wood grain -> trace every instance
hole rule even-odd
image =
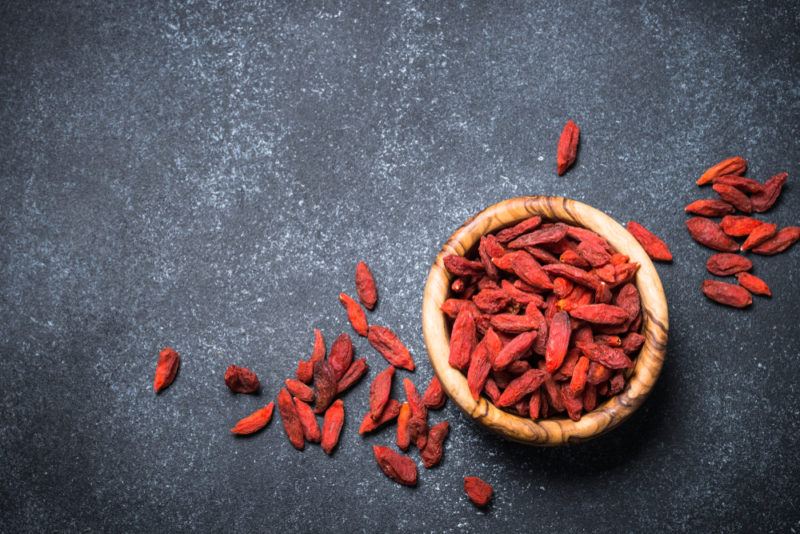
[[[644,401],[660,374],[666,350],[668,329],[668,312],[665,294],[653,263],[636,240],[618,223],[604,213],[583,203],[560,197],[529,196],[510,199],[488,207],[459,228],[444,245],[431,268],[424,292],[422,314],[424,336],[431,363],[447,394],[464,412],[484,426],[514,441],[541,446],[553,446],[584,441],[610,431],[631,415]],[[613,247],[641,265],[635,280],[641,296],[645,342],[624,390],[575,422],[565,418],[552,418],[536,422],[498,409],[483,397],[476,402],[470,394],[465,375],[449,366],[449,333],[444,315],[439,308],[448,295],[451,276],[443,267],[443,257],[454,254],[463,255],[472,249],[483,235],[513,224],[533,215],[540,215],[546,218],[586,227],[605,237]]]

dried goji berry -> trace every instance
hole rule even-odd
[[[553,286],[548,274],[543,270],[541,266],[531,255],[524,251],[519,252],[521,253],[515,255],[512,261],[512,269],[517,276],[526,283],[539,290],[552,290]]]
[[[260,387],[260,383],[256,374],[247,368],[241,367],[234,365],[230,365],[226,370],[224,377],[225,383],[230,390],[235,393],[254,393],[258,391]]]
[[[443,421],[430,428],[425,448],[421,451],[420,456],[424,465],[428,469],[432,468],[440,463],[444,452],[444,442],[449,432],[449,422]]]
[[[472,299],[474,303],[482,312],[492,314],[497,313],[507,308],[511,299],[505,291],[501,289],[484,289],[474,295]]]
[[[337,381],[342,378],[352,363],[353,355],[353,345],[350,336],[343,332],[334,342],[331,347],[330,353],[328,357],[328,361],[333,371]]]
[[[362,336],[366,336],[368,331],[368,325],[366,315],[362,307],[353,299],[344,293],[340,293],[339,298],[340,302],[345,309],[348,316],[348,319],[355,332]]]
[[[736,209],[744,213],[752,213],[752,204],[750,198],[745,193],[734,187],[720,183],[715,183],[712,188],[722,199],[732,205]]]
[[[639,352],[645,341],[645,337],[637,332],[632,332],[628,334],[623,338],[621,347],[625,353],[629,355]]]
[[[231,430],[232,433],[238,435],[248,435],[257,432],[266,426],[270,421],[272,417],[275,403],[271,402],[269,404],[255,411],[251,414],[239,420]]]
[[[415,365],[410,353],[393,331],[386,327],[371,325],[367,337],[370,344],[393,366],[411,371],[415,370]]]
[[[741,251],[746,251],[754,248],[762,244],[772,238],[777,232],[778,228],[776,224],[766,222],[754,228],[741,246]]]
[[[585,356],[591,360],[602,364],[610,369],[630,368],[634,365],[622,349],[608,346],[603,344],[584,342],[580,342],[576,344],[583,354]]]
[[[356,266],[355,277],[355,284],[358,297],[362,304],[369,310],[373,310],[378,300],[378,294],[376,285],[371,271],[365,262],[359,261]]]
[[[411,415],[408,424],[411,439],[415,441],[417,447],[421,450],[424,448],[427,440],[428,427],[427,420],[427,409],[424,405],[414,385],[407,377],[403,382],[406,398],[411,410]]]
[[[788,178],[788,173],[782,172],[767,180],[763,185],[761,191],[753,194],[751,198],[753,210],[760,213],[768,210],[774,205],[781,193],[782,189]]]
[[[396,444],[401,450],[406,451],[410,447],[411,439],[409,424],[411,417],[411,410],[410,405],[405,401],[400,407],[396,432]]]
[[[335,374],[329,362],[325,360],[315,362],[314,371],[315,402],[314,411],[318,414],[323,413],[328,407],[336,396],[338,388]]]
[[[417,482],[417,467],[413,460],[406,456],[398,453],[387,447],[375,445],[373,451],[376,461],[379,467],[386,476],[400,484],[408,486],[415,486]]]
[[[729,276],[744,271],[749,271],[752,267],[752,262],[747,258],[738,254],[726,253],[718,253],[709,257],[706,264],[707,270],[711,273],[718,276]]]
[[[569,249],[562,252],[559,258],[559,261],[565,264],[573,266],[582,269],[587,269],[591,266],[589,262],[579,254],[576,250]]]
[[[594,336],[594,340],[600,343],[603,343],[610,346],[615,347],[622,347],[622,340],[619,336],[615,335],[599,334],[601,335]]]
[[[285,389],[281,389],[277,397],[278,407],[285,432],[291,444],[298,450],[303,450],[304,446],[304,431],[297,412],[295,404],[289,392]]]
[[[585,387],[582,400],[583,406],[584,411],[589,412],[595,409],[597,404],[597,390],[595,385],[591,384],[587,384]]]
[[[745,193],[752,194],[760,192],[763,188],[762,184],[755,180],[737,175],[723,175],[713,179],[713,184],[722,184],[735,187]]]
[[[723,282],[712,280],[704,280],[702,287],[703,293],[710,299],[721,304],[737,308],[743,308],[752,305],[752,295],[743,287]]]
[[[444,258],[444,266],[449,272],[455,276],[468,277],[482,275],[484,271],[483,265],[477,261],[472,261],[462,256],[455,255],[451,255]]]
[[[598,267],[606,264],[610,262],[611,256],[605,248],[596,242],[592,241],[581,241],[578,245],[576,250],[578,254],[594,267]]]
[[[618,306],[606,304],[590,304],[577,306],[568,312],[573,317],[593,324],[604,325],[619,325],[625,323],[629,318],[628,311]]]
[[[492,486],[481,479],[477,477],[468,476],[464,478],[464,490],[468,498],[475,506],[484,507],[488,505],[492,498],[493,494],[493,490]]]
[[[751,250],[753,252],[762,255],[772,255],[777,254],[786,250],[796,243],[800,238],[800,227],[796,226],[789,226],[781,229],[771,238]]]
[[[540,417],[541,407],[541,391],[539,390],[532,394],[529,401],[528,412],[529,417],[534,420],[538,419]]]
[[[539,294],[523,291],[507,280],[501,280],[501,288],[511,300],[513,302],[519,304],[526,304],[535,303],[535,305],[539,306],[543,303],[543,299]]]
[[[359,434],[363,435],[373,431],[390,422],[397,418],[401,409],[401,405],[396,399],[390,399],[383,411],[379,420],[372,419],[371,413],[367,412],[364,417],[359,428]]]
[[[384,410],[390,398],[392,386],[392,382],[395,371],[394,366],[389,366],[383,371],[377,374],[370,386],[369,399],[370,413],[374,421],[378,421],[381,417]]]
[[[508,243],[508,247],[512,249],[521,249],[529,247],[534,247],[539,245],[556,243],[564,239],[567,233],[567,226],[561,223],[556,224],[525,234]]]
[[[736,156],[724,160],[707,169],[700,177],[696,183],[701,186],[712,182],[716,177],[727,175],[742,175],[746,171],[747,163],[742,157]]]
[[[498,406],[503,407],[510,406],[517,403],[527,395],[538,389],[542,384],[547,376],[544,371],[537,369],[532,369],[511,381],[501,395],[497,403]]]
[[[596,276],[579,268],[561,263],[558,264],[549,264],[542,267],[543,270],[551,275],[564,277],[576,283],[594,290],[601,280]]]
[[[301,381],[294,379],[286,379],[285,382],[286,389],[295,397],[305,402],[313,402],[314,398],[314,393],[313,389]]]
[[[626,228],[642,246],[650,258],[654,260],[668,262],[672,261],[672,255],[666,243],[640,224],[634,221],[628,221]]]
[[[738,250],[738,244],[727,236],[721,229],[717,223],[706,218],[700,217],[693,217],[686,221],[687,228],[692,238],[700,244],[712,249],[725,252],[734,252]]]
[[[518,335],[506,345],[502,349],[492,362],[492,368],[498,370],[504,368],[514,361],[526,355],[530,350],[532,345],[536,338],[538,333],[535,331],[522,333]]]
[[[336,447],[339,441],[340,434],[344,423],[345,413],[342,399],[338,399],[327,409],[324,416],[323,423],[321,443],[321,447],[326,454],[330,455]]]
[[[352,363],[342,378],[337,381],[337,394],[341,394],[358,382],[367,371],[368,369],[366,358],[362,358],[352,362]]]
[[[760,278],[746,272],[741,272],[736,275],[739,284],[750,292],[750,293],[765,296],[771,296],[771,291],[768,285]]]
[[[468,368],[471,354],[474,349],[477,342],[476,337],[476,330],[473,315],[468,308],[463,307],[455,321],[451,331],[449,361],[450,366],[463,371]]]
[[[316,416],[310,406],[298,398],[294,398],[294,402],[296,412],[302,428],[305,441],[312,443],[318,443],[321,439],[321,433]]]
[[[734,207],[729,203],[719,199],[699,199],[687,205],[684,209],[684,212],[707,217],[718,217],[732,213],[735,211]]]
[[[587,376],[587,383],[595,385],[605,382],[611,377],[611,373],[610,369],[601,363],[593,361],[590,364]]]
[[[580,129],[572,120],[568,120],[565,125],[560,136],[557,148],[557,173],[559,176],[563,175],[576,159],[580,133]]]
[[[491,370],[491,363],[489,353],[484,339],[476,347],[471,357],[469,367],[467,373],[467,380],[470,391],[474,400],[478,400]]]
[[[306,360],[299,360],[298,365],[295,375],[298,380],[306,384],[312,383],[313,375],[313,362]]]
[[[506,314],[498,314],[492,316],[490,321],[491,327],[498,331],[515,334],[527,331],[538,329],[540,321],[538,318],[526,315]]]
[[[577,241],[582,242],[586,241],[591,242],[603,248],[608,252],[612,254],[615,252],[606,239],[595,232],[585,228],[571,225],[567,225],[567,235],[571,238]]]
[[[571,324],[568,312],[558,312],[553,317],[550,323],[545,355],[546,367],[548,372],[553,373],[560,367],[567,353],[571,332]]]
[[[312,364],[318,361],[324,359],[326,355],[326,348],[324,338],[322,332],[318,329],[314,329],[314,335],[315,337],[313,349],[309,359]]]
[[[493,236],[482,236],[480,240],[478,250],[479,258],[485,270],[486,274],[490,279],[497,280],[499,277],[499,271],[492,261],[492,256],[489,250],[490,245],[487,245],[488,238],[497,239]]]
[[[581,357],[576,364],[571,377],[570,388],[573,395],[579,395],[585,388],[589,365],[591,363],[589,359],[585,357]]]
[[[499,243],[507,243],[524,234],[534,230],[541,224],[542,220],[541,216],[533,216],[513,226],[502,230],[496,234],[496,238]]]
[[[539,247],[530,246],[523,249],[526,251],[538,261],[543,264],[547,264],[558,263],[559,261],[557,257],[551,253]]]
[[[561,399],[569,417],[574,421],[579,421],[581,418],[583,407],[582,397],[574,394],[571,389],[570,384],[565,383],[560,386],[560,393]]]
[[[178,353],[172,347],[165,347],[159,353],[154,379],[154,389],[157,394],[169,386],[175,380],[180,363],[180,358]]]
[[[423,394],[422,401],[426,408],[436,410],[443,408],[446,401],[446,396],[441,384],[437,376],[434,376],[426,389],[425,393]]]

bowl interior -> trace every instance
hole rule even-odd
[[[666,350],[668,327],[667,305],[661,282],[653,264],[638,242],[618,223],[602,212],[583,203],[560,197],[529,196],[510,199],[490,206],[468,221],[451,236],[441,249],[430,271],[423,297],[423,332],[431,363],[446,393],[465,413],[485,426],[509,439],[534,445],[552,446],[583,441],[611,430],[632,414],[643,402],[659,376]],[[603,236],[617,250],[641,265],[635,280],[641,299],[643,319],[642,333],[645,337],[645,342],[636,360],[625,389],[615,397],[610,398],[576,422],[566,418],[554,418],[536,421],[500,410],[481,396],[477,402],[471,397],[466,378],[460,371],[449,366],[449,334],[445,315],[439,309],[448,295],[451,276],[443,266],[443,257],[454,254],[465,255],[476,245],[481,236],[511,225],[533,215],[585,227]]]

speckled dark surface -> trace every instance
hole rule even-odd
[[[646,2],[577,2],[555,6],[421,3],[166,3],[155,9],[140,3],[3,2],[0,15],[0,527],[4,531],[498,531],[799,531],[800,527],[799,251],[755,261],[755,272],[771,284],[776,295],[743,312],[712,305],[698,293],[707,253],[684,232],[682,206],[704,194],[691,184],[704,167],[734,153],[748,157],[754,178],[787,169],[790,183],[770,218],[784,224],[799,223],[800,13],[796,3]],[[313,327],[321,327],[329,340],[349,328],[335,296],[352,289],[353,263],[363,257],[373,266],[383,299],[370,320],[395,327],[418,359],[417,382],[430,378],[420,327],[421,295],[429,264],[446,237],[470,215],[498,200],[525,194],[565,195],[590,203],[623,222],[633,217],[665,236],[678,261],[659,268],[670,304],[671,332],[667,364],[653,395],[631,420],[608,436],[581,446],[541,451],[509,443],[478,429],[451,405],[433,417],[453,424],[444,462],[412,490],[390,483],[375,467],[369,445],[391,441],[391,430],[363,440],[355,432],[366,405],[366,381],[345,397],[349,419],[340,448],[329,459],[317,446],[299,454],[285,440],[279,421],[253,439],[233,439],[227,432],[234,421],[275,396],[280,383],[310,351]],[[578,165],[563,178],[555,177],[554,144],[567,116],[581,124],[583,135]],[[176,383],[158,398],[151,392],[155,355],[162,345],[173,344],[185,358]],[[251,366],[266,384],[261,397],[231,396],[221,378],[229,362]],[[497,498],[487,513],[475,510],[462,495],[462,476],[475,474],[495,484]],[[359,338],[356,351],[370,360],[373,376],[384,362]]]

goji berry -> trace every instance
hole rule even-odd
[[[415,486],[417,482],[417,468],[415,463],[409,458],[392,450],[388,447],[375,445],[373,451],[377,464],[384,474],[389,478],[400,484],[408,486]]]
[[[444,452],[444,442],[449,432],[449,422],[443,421],[430,428],[425,448],[421,451],[420,456],[424,465],[428,469],[432,468],[440,463]]]
[[[225,382],[227,386],[232,392],[248,394],[257,392],[260,387],[260,383],[255,373],[246,368],[234,365],[230,365],[226,370],[224,377]]]
[[[568,120],[565,125],[560,136],[557,148],[557,173],[559,176],[563,175],[576,159],[580,133],[580,129],[572,120]]]
[[[310,406],[300,399],[295,397],[294,399],[295,409],[302,428],[305,441],[312,443],[319,443],[321,439],[321,433],[316,416]]]
[[[362,435],[369,433],[394,420],[398,417],[401,409],[401,405],[396,399],[390,399],[383,411],[379,420],[374,420],[369,410],[365,415],[359,428],[359,434]]]
[[[257,410],[251,414],[239,420],[231,430],[231,433],[238,435],[250,435],[264,428],[270,421],[272,417],[275,403],[271,402],[265,406]]]
[[[739,308],[749,307],[752,303],[752,295],[743,287],[723,282],[712,280],[704,280],[702,287],[703,293],[710,299],[718,303],[732,307]]]
[[[449,365],[462,371],[468,369],[470,356],[476,345],[476,331],[474,318],[472,313],[467,307],[462,307],[451,331],[450,342]]]
[[[640,224],[634,221],[628,221],[626,228],[642,246],[649,257],[654,260],[668,262],[672,261],[673,257],[666,243]]]
[[[314,398],[314,393],[313,389],[301,381],[294,379],[286,379],[285,382],[286,389],[295,397],[305,402],[313,402]]]
[[[768,210],[774,205],[781,193],[782,189],[788,178],[788,173],[782,172],[767,180],[763,185],[761,191],[753,194],[751,198],[753,210],[760,213]]]
[[[687,228],[692,238],[700,244],[712,249],[724,252],[734,252],[738,250],[738,244],[725,234],[717,223],[706,218],[700,217],[693,217],[686,221]]]
[[[440,409],[445,406],[446,397],[440,381],[437,376],[434,376],[426,389],[425,393],[423,394],[422,401],[426,408],[436,410]]]
[[[772,238],[777,232],[778,228],[776,224],[766,222],[753,229],[741,246],[741,251],[746,251],[754,248],[762,244]]]
[[[389,400],[391,394],[392,382],[395,371],[394,366],[389,366],[383,371],[378,373],[370,386],[369,399],[370,413],[374,421],[378,421],[381,417],[384,410]]]
[[[304,431],[296,409],[295,403],[287,389],[281,389],[277,397],[278,407],[285,432],[290,442],[297,450],[304,450]]]
[[[378,300],[378,294],[376,285],[371,271],[365,262],[359,261],[356,266],[355,277],[355,284],[358,297],[362,304],[369,310],[373,310]]]
[[[477,477],[468,476],[464,478],[464,490],[469,500],[477,507],[486,507],[492,499],[493,494],[493,490],[492,486],[481,479]]]
[[[326,411],[324,416],[323,423],[321,443],[321,447],[326,454],[331,455],[338,444],[341,431],[344,423],[345,413],[343,402],[341,399],[337,399]]]
[[[771,296],[771,291],[768,285],[760,278],[746,272],[741,272],[736,275],[739,284],[753,294],[765,296]]]
[[[370,325],[367,338],[370,344],[393,366],[411,371],[415,370],[415,365],[410,353],[394,332],[385,327]]]
[[[719,276],[729,276],[744,271],[749,271],[752,267],[752,262],[747,258],[738,254],[726,253],[718,253],[709,257],[706,263],[707,270],[712,274]]]
[[[729,203],[719,199],[699,199],[687,205],[683,210],[687,213],[708,217],[718,217],[732,213],[735,211],[734,207]]]
[[[172,384],[177,374],[180,363],[180,358],[178,353],[172,347],[165,347],[159,353],[154,379],[154,389],[157,394]]]
[[[342,393],[351,387],[361,379],[368,369],[366,358],[362,358],[352,362],[352,363],[342,378],[337,381],[337,395]]]
[[[724,160],[707,169],[700,177],[696,183],[701,186],[712,182],[716,177],[727,175],[742,175],[746,171],[747,163],[745,159],[739,156],[735,156]]]
[[[786,250],[796,243],[800,238],[800,227],[796,226],[791,226],[780,229],[773,237],[752,249],[752,252],[762,255],[772,255],[777,254]]]
[[[366,337],[368,330],[368,325],[366,315],[362,307],[353,299],[344,293],[340,293],[339,298],[340,302],[345,309],[350,323],[354,331],[360,335]]]

